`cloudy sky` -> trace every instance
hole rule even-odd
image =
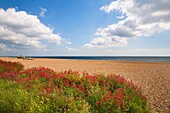
[[[170,56],[170,0],[49,0],[0,0],[0,56],[12,55],[28,55],[33,56],[41,55],[45,56],[50,55],[62,56],[69,55],[98,55],[133,56],[143,56],[153,55]]]

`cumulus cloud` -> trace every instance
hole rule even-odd
[[[103,6],[99,9],[105,11],[106,13],[117,12],[121,14],[121,16],[117,18],[119,18],[124,19],[117,22],[119,23],[108,25],[107,27],[98,29],[96,33],[95,32],[96,37],[89,43],[84,45],[87,47],[109,47],[126,45],[129,37],[130,38],[144,36],[151,36],[166,30],[170,29],[170,1],[168,0],[150,0],[146,1],[140,0],[118,0],[112,2],[108,5]]]
[[[90,48],[95,47],[101,48],[100,47],[104,48],[118,46],[122,46],[126,45],[127,41],[127,39],[126,38],[122,38],[113,36],[105,36],[103,37],[99,37],[92,39],[93,40],[89,43],[84,45],[84,47]]]
[[[46,12],[47,12],[47,9],[46,8],[42,8],[40,7],[41,12],[40,12],[39,16],[42,17],[44,17]]]
[[[5,43],[8,45],[14,45],[18,47],[31,48],[44,48],[47,46],[44,42],[43,44],[44,41],[55,43],[56,45],[63,44],[69,44],[72,42],[68,42],[68,41],[57,34],[55,34],[51,28],[47,26],[40,22],[40,20],[36,17],[38,16],[28,14],[24,11],[17,11],[13,8],[10,8],[6,10],[2,9],[0,9],[0,41]]]

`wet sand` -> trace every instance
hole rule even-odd
[[[170,102],[170,63],[146,62],[138,62],[126,61],[96,60],[76,60],[56,59],[39,59],[27,60],[12,58],[6,58],[0,57],[1,60],[8,61],[19,62],[23,64],[25,68],[25,69],[33,67],[37,67],[42,66],[50,68],[56,71],[61,71],[70,69],[79,71],[81,74],[84,70],[91,74],[96,73],[115,74],[120,75],[124,77],[129,80],[132,80],[133,82],[142,86],[142,90],[143,94],[147,97],[149,104],[150,108],[156,112],[163,112],[167,113],[169,112]]]

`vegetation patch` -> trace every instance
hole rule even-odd
[[[48,68],[42,67],[37,67],[24,70],[22,64],[13,62],[6,62],[0,60],[0,91],[1,89],[0,96],[0,112],[11,113],[16,113],[21,112],[25,113],[29,112],[34,113],[120,113],[124,112],[131,113],[150,113],[150,110],[148,109],[147,102],[146,98],[141,94],[141,88],[138,87],[131,82],[128,81],[122,77],[118,75],[96,75],[98,74],[91,75],[85,72],[81,75],[76,71],[69,70],[62,72],[56,72]]]

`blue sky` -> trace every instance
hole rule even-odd
[[[142,55],[146,56],[150,55],[169,56],[170,54],[170,7],[169,9],[170,1],[166,0],[152,0],[148,1],[136,0],[49,0],[51,1],[43,0],[28,0],[30,1],[22,0],[0,0],[0,56],[11,55],[11,56],[16,55],[45,55],[43,56],[52,55],[60,56],[71,55],[100,55],[131,56]]]

